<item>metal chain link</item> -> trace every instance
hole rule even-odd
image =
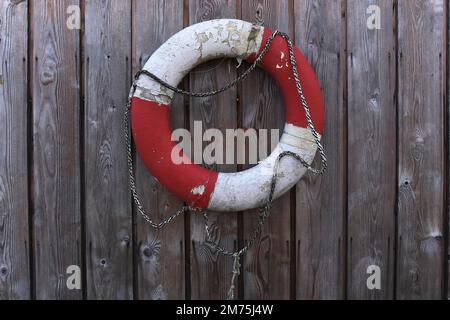
[[[127,150],[127,158],[131,193],[137,208],[142,217],[154,228],[159,229],[164,227],[180,215],[192,210],[202,212],[197,209],[184,206],[168,218],[158,223],[154,222],[146,212],[141,203],[137,192],[134,174],[130,129],[130,115],[131,101],[137,86],[136,82],[141,75],[147,76],[167,88],[177,93],[193,97],[206,97],[216,95],[225,91],[231,88],[248,76],[256,67],[267,53],[274,38],[278,35],[287,41],[291,66],[297,91],[304,109],[309,129],[313,137],[321,158],[321,165],[319,169],[315,169],[310,165],[301,157],[295,153],[288,151],[282,152],[277,158],[275,163],[274,172],[271,179],[271,186],[267,201],[264,207],[259,208],[259,216],[258,223],[250,239],[246,240],[245,244],[242,248],[235,251],[230,251],[215,243],[210,232],[209,219],[207,212],[203,212],[205,224],[206,238],[208,242],[212,243],[215,250],[219,253],[226,256],[230,256],[234,258],[232,279],[230,288],[228,292],[228,299],[234,299],[235,282],[240,273],[240,257],[250,249],[261,233],[265,223],[270,215],[274,195],[277,181],[278,170],[281,159],[287,156],[291,156],[297,160],[305,167],[314,174],[319,175],[323,174],[327,167],[327,159],[318,134],[314,126],[308,105],[302,89],[292,42],[287,34],[278,31],[274,31],[267,41],[262,51],[249,68],[245,70],[242,74],[225,86],[219,89],[207,92],[193,92],[180,89],[169,84],[147,70],[141,70],[137,72],[129,95],[124,118],[125,138]]]
[[[161,229],[167,225],[180,215],[189,211],[189,207],[185,206],[182,207],[172,215],[166,219],[158,223],[154,222],[146,212],[139,198],[137,191],[134,173],[133,159],[132,152],[131,144],[130,127],[130,119],[131,97],[134,93],[135,89],[135,85],[134,84],[129,96],[124,115],[124,134],[125,138],[127,159],[129,178],[130,189],[132,194],[132,196],[138,211],[143,218],[155,229]]]
[[[259,217],[257,225],[254,230],[250,239],[246,240],[245,244],[241,249],[234,251],[229,251],[218,244],[214,243],[210,230],[208,214],[205,212],[203,213],[207,238],[207,241],[212,242],[215,249],[220,253],[226,256],[230,256],[234,258],[233,269],[233,274],[230,287],[228,294],[228,299],[233,301],[234,297],[235,281],[240,272],[240,257],[248,251],[259,237],[266,222],[270,215],[277,182],[278,170],[281,159],[287,156],[291,156],[300,162],[304,161],[299,155],[290,151],[285,151],[280,153],[275,162],[274,172],[271,178],[271,185],[267,201],[264,207],[259,208]]]

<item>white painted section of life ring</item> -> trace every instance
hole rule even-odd
[[[158,48],[144,65],[143,69],[151,72],[161,79],[174,86],[178,86],[182,79],[196,66],[207,61],[220,58],[240,58],[245,59],[252,54],[257,54],[261,45],[264,28],[244,21],[232,19],[219,19],[202,22],[188,27],[174,35]],[[137,87],[134,96],[167,105],[171,103],[174,92],[147,77],[140,77],[137,83]]]
[[[224,57],[245,59],[252,54],[256,54],[260,51],[264,28],[244,21],[229,19],[220,19],[208,21],[193,25],[180,31],[163,44],[147,61],[144,68],[173,86],[177,86],[181,81],[195,66],[210,60]],[[316,151],[316,146],[309,130],[286,124],[280,142],[270,156],[251,169],[236,173],[220,173],[210,200],[208,208],[212,210],[223,211],[241,211],[261,206],[268,200],[272,175],[277,157],[284,151],[290,151],[299,155],[309,164],[313,161]],[[279,164],[277,184],[273,199],[278,198],[296,184],[305,173],[306,169],[297,160],[287,156]],[[137,82],[137,87],[134,95],[142,99],[156,102],[169,106],[173,97],[173,92],[147,77],[140,77]]]
[[[254,167],[244,171],[235,173],[219,173],[218,179],[215,186],[208,208],[217,211],[242,211],[257,207],[263,206],[267,201],[270,192],[272,176],[275,170],[275,166],[276,160],[281,153],[285,151],[291,151],[301,156],[308,164],[312,163],[317,149],[312,135],[308,129],[297,127],[287,123],[279,143],[269,156]],[[295,185],[306,172],[306,168],[301,165],[297,160],[289,156],[285,156],[280,162],[277,174],[277,182],[274,194],[274,199],[277,199]]]

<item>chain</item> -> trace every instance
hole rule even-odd
[[[137,191],[134,173],[132,152],[131,148],[130,117],[131,99],[133,96],[137,86],[136,82],[141,75],[147,76],[167,88],[177,93],[193,97],[206,97],[219,94],[233,87],[245,78],[256,68],[268,51],[275,37],[280,36],[286,40],[288,46],[290,62],[298,95],[305,113],[309,129],[319,152],[321,160],[321,166],[317,169],[308,164],[304,159],[295,153],[288,151],[282,152],[277,158],[275,163],[274,172],[272,176],[270,190],[266,204],[261,208],[259,208],[259,217],[257,225],[250,239],[246,240],[245,244],[242,248],[235,251],[230,251],[215,243],[210,232],[209,219],[207,212],[203,212],[205,226],[206,238],[208,242],[212,243],[216,251],[223,255],[233,257],[233,271],[230,288],[228,292],[228,299],[234,299],[235,295],[235,283],[240,273],[241,266],[240,261],[241,256],[248,251],[260,235],[265,224],[270,215],[274,195],[277,181],[278,170],[281,159],[287,156],[293,157],[314,174],[319,175],[323,174],[326,170],[327,166],[327,159],[318,134],[314,126],[308,104],[304,95],[299,76],[292,42],[287,34],[275,30],[268,39],[266,44],[260,54],[250,66],[242,74],[225,86],[219,89],[207,92],[193,92],[180,89],[169,84],[147,70],[141,70],[136,73],[132,87],[129,95],[124,117],[125,139],[127,151],[127,157],[130,187],[133,199],[140,215],[154,228],[159,229],[164,227],[180,215],[192,210],[199,211],[198,209],[183,206],[171,216],[159,222],[154,222],[146,212],[141,203]]]
[[[261,233],[266,221],[270,215],[277,182],[278,170],[281,159],[287,156],[291,156],[300,162],[305,161],[298,155],[290,151],[285,151],[280,153],[275,162],[274,172],[271,178],[271,182],[270,189],[267,201],[264,207],[259,208],[259,217],[257,225],[253,232],[252,236],[247,240],[245,244],[241,249],[234,251],[229,251],[218,244],[215,244],[210,231],[208,214],[205,212],[203,213],[207,238],[208,241],[214,243],[214,248],[220,253],[226,256],[230,256],[234,258],[233,269],[233,274],[230,287],[228,294],[228,299],[233,301],[234,297],[235,282],[237,277],[240,273],[240,257],[250,249]]]
[[[124,134],[126,146],[127,162],[128,166],[129,180],[130,187],[132,196],[138,211],[143,218],[155,229],[161,229],[167,225],[180,215],[189,211],[189,207],[184,206],[177,211],[172,215],[166,219],[158,223],[154,222],[146,212],[139,198],[137,191],[134,173],[133,159],[132,152],[131,144],[130,125],[130,118],[131,98],[136,88],[134,84],[129,96],[124,115]]]

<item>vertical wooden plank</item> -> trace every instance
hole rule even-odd
[[[297,282],[296,295],[297,299],[342,299],[344,292],[345,256],[345,244],[344,231],[346,191],[346,129],[344,97],[346,93],[345,80],[345,12],[345,8],[340,0],[323,1],[315,0],[296,0],[294,8],[295,12],[295,37],[296,43],[315,70],[322,88],[325,102],[325,125],[323,141],[329,163],[327,173],[320,177],[310,174],[306,175],[297,185],[296,192],[296,278]],[[317,159],[315,165],[321,165]]]
[[[445,60],[447,64],[445,69],[447,73],[445,81],[446,91],[445,104],[446,126],[444,126],[447,136],[444,140],[445,160],[446,177],[444,193],[444,197],[447,197],[447,205],[443,209],[448,211],[444,215],[444,234],[446,234],[446,242],[444,245],[444,260],[445,269],[444,272],[444,278],[448,281],[444,285],[444,299],[450,300],[450,167],[449,169],[450,161],[450,63],[449,65],[450,53],[450,3],[448,2],[444,4],[444,8],[447,22],[446,33],[447,50],[444,53]]]
[[[244,299],[290,299],[290,273],[291,257],[290,253],[291,227],[290,223],[291,205],[291,196],[289,192],[273,203],[272,214],[265,227],[260,238],[255,243],[251,250],[244,256]],[[256,70],[242,83],[241,100],[242,124],[243,128],[268,129],[278,129],[282,132],[284,125],[284,117],[283,100],[280,93],[273,80],[261,70]],[[242,19],[256,23],[260,23],[267,27],[289,33],[289,23],[290,17],[288,0],[274,1],[251,0],[242,2]],[[251,236],[258,221],[258,210],[253,210],[243,213],[243,236],[246,240]]]
[[[233,260],[218,254],[213,244],[206,242],[204,227],[204,222],[202,216],[192,213],[191,219],[191,299],[225,299],[231,279],[232,267]],[[237,95],[235,87],[219,95],[201,99],[190,99],[190,114],[191,132],[193,132],[193,121],[202,121],[203,130],[214,128],[221,130],[236,128],[237,115],[236,100]],[[214,61],[196,69],[190,75],[190,87],[192,91],[208,91],[212,89],[222,87],[236,77],[236,62],[225,59]],[[190,24],[217,18],[236,18],[236,0],[189,0],[189,20]],[[210,212],[210,221],[215,244],[219,244],[232,251],[236,247],[237,237],[237,215],[233,213],[221,214]],[[236,171],[236,165],[218,165],[211,169],[222,171]]]
[[[79,30],[68,30],[66,23],[66,10],[69,5],[80,5],[78,0],[66,0],[62,1],[32,1],[33,61],[33,152],[33,212],[35,272],[36,286],[36,299],[78,299],[82,297],[81,290],[69,290],[66,285],[66,268],[71,265],[81,265],[80,192],[79,114],[80,110],[79,91]]]
[[[28,30],[27,16],[28,2],[1,1],[0,6],[0,129],[0,300],[13,299],[29,299],[30,293],[28,214],[27,135],[27,69],[28,59],[27,55],[28,45],[27,28]]]
[[[445,28],[444,1],[413,1],[399,0],[399,118],[399,172],[398,253],[397,299],[439,299],[443,297],[443,241],[444,139],[444,108],[446,64],[445,59]]]
[[[136,269],[137,299],[183,299],[185,295],[185,284],[184,221],[183,216],[177,219],[164,229],[158,232],[153,229],[138,215],[136,219],[137,264]],[[133,24],[133,69],[134,73],[141,69],[152,53],[171,36],[183,27],[183,2],[158,0],[154,1],[137,0],[134,5]],[[169,192],[153,178],[138,157],[136,171],[137,186],[144,206],[156,220],[160,221],[174,213],[183,203]],[[171,106],[172,128],[184,127],[185,119],[183,97],[177,94]]]
[[[350,0],[347,7],[348,49],[347,61],[348,67],[348,237],[348,299],[393,299],[394,285],[395,200],[396,196],[396,104],[395,97],[396,79],[395,40],[394,36],[395,20],[395,8],[391,0],[370,1]],[[381,268],[381,289],[369,290],[367,286],[367,269],[371,264]],[[367,9],[370,5],[375,5],[380,9],[381,29],[368,29],[367,24],[368,17]]]
[[[87,298],[92,299],[129,299],[133,298],[132,263],[132,216],[128,182],[126,155],[123,140],[123,111],[130,85],[131,63],[131,1],[116,0],[104,1],[87,0],[85,10],[85,95],[85,113],[86,209]]]

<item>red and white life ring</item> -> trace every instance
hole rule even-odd
[[[217,211],[241,211],[261,206],[266,202],[270,189],[272,174],[277,157],[284,151],[290,151],[299,155],[309,164],[313,161],[317,148],[312,135],[307,127],[304,108],[302,108],[290,67],[287,43],[280,37],[276,37],[259,66],[274,78],[284,98],[286,114],[284,131],[279,143],[270,156],[254,167],[244,171],[235,173],[222,173],[211,171],[185,160],[183,164],[174,164],[171,159],[172,149],[179,147],[171,140],[170,113],[170,106],[174,93],[147,77],[140,77],[136,83],[136,90],[131,101],[131,114],[132,132],[138,153],[146,166],[157,180],[169,190],[193,208],[205,208]],[[211,59],[240,57],[252,63],[264,47],[272,32],[269,28],[254,25],[244,21],[229,19],[220,19],[199,23],[183,29],[168,40],[148,59],[144,68],[173,86],[177,86],[183,78],[196,66]],[[300,74],[303,92],[310,108],[312,119],[320,138],[323,131],[324,105],[319,83],[313,70],[299,50],[295,47],[295,56]],[[277,184],[274,194],[274,200],[294,186],[307,170],[291,157],[284,157],[279,164]]]

